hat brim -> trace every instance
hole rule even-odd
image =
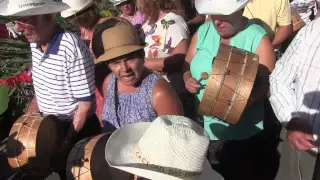
[[[104,62],[104,61],[108,61],[117,57],[119,57],[133,52],[144,48],[144,46],[134,45],[124,45],[126,46],[117,47],[113,48],[104,52],[106,53],[102,55],[97,59],[97,63]]]
[[[236,4],[230,5],[230,2],[229,2],[225,0],[215,0],[211,1],[205,0],[196,0],[195,4],[196,10],[197,10],[199,14],[214,15],[229,15],[238,11],[245,7],[250,1],[251,0],[241,0],[243,1]]]
[[[105,157],[110,166],[130,173],[135,175],[154,180],[164,180],[162,179],[171,180],[180,180],[182,179],[172,176],[155,171],[154,171],[148,166],[144,164],[139,163],[135,161],[132,154],[134,145],[137,144],[150,125],[152,123],[145,122],[141,122],[143,123],[138,123],[126,125],[115,131],[110,137],[107,143],[105,151]],[[215,180],[223,180],[223,177],[212,169],[207,159],[205,159],[203,170],[199,179],[200,180],[214,179]]]
[[[70,6],[64,3],[60,2],[55,3],[37,7],[32,8],[23,10],[18,12],[9,12],[8,6],[9,0],[5,0],[1,2],[0,3],[0,16],[30,16],[46,14],[57,13],[65,10],[70,8]]]
[[[72,6],[70,9],[65,10],[61,12],[61,17],[66,18],[67,18],[83,11],[89,7],[93,4],[93,1],[88,2],[83,8],[82,8],[78,10],[72,10]]]

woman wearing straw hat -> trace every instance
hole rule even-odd
[[[152,122],[137,123],[123,126],[111,135],[107,143],[105,151],[105,157],[110,166],[142,177],[154,180],[224,180],[221,176],[211,168],[206,156],[210,140],[208,135],[203,128],[192,120],[181,116],[160,116]]]
[[[93,0],[63,0],[64,3],[68,4],[71,8],[61,12],[61,16],[74,26],[80,28],[81,34],[81,39],[85,41],[89,47],[94,59],[96,59],[93,53],[92,48],[92,35],[94,27],[100,19],[99,10],[94,3]],[[98,117],[101,117],[103,107],[102,84],[105,77],[111,72],[103,66],[96,64],[95,68],[96,96],[96,113]],[[103,125],[100,118],[99,119],[102,127]]]
[[[154,120],[157,116],[170,114],[177,115],[183,114],[180,101],[171,86],[163,79],[159,76],[148,71],[144,65],[144,51],[136,31],[130,22],[122,18],[110,18],[102,19],[95,27],[92,41],[94,54],[98,57],[97,61],[106,65],[113,72],[107,76],[103,84],[104,100],[104,107],[102,115],[105,130],[111,132],[124,125],[139,122],[149,122]]]
[[[34,113],[30,110],[38,109],[43,116],[50,115],[55,115],[63,127],[64,139],[61,143],[57,145],[57,154],[53,158],[54,164],[58,165],[57,170],[63,169],[69,151],[76,142],[82,138],[100,133],[100,129],[99,122],[94,112],[95,110],[94,101],[95,87],[94,62],[88,47],[84,43],[78,36],[70,32],[59,27],[56,21],[56,13],[70,8],[67,4],[52,0],[44,0],[40,1],[36,0],[4,0],[0,2],[0,15],[14,17],[17,30],[22,32],[30,44],[32,55],[32,74],[35,96],[31,104],[28,109],[27,113]]]
[[[142,13],[136,10],[136,9],[135,5],[134,0],[110,0],[110,2],[114,4],[120,11],[121,12],[120,17],[124,18],[131,22],[135,27],[141,27],[142,24],[144,24],[144,17]]]
[[[258,54],[260,65],[255,83],[255,87],[250,98],[251,99],[238,124],[234,125],[225,122],[216,118],[199,115],[199,117],[204,123],[204,127],[207,131],[211,140],[211,146],[209,155],[213,168],[217,169],[227,179],[257,179],[272,179],[267,173],[273,165],[266,165],[274,157],[271,150],[272,146],[263,128],[264,116],[264,105],[263,101],[267,95],[269,87],[269,74],[273,70],[275,62],[275,55],[270,41],[264,29],[258,25],[250,23],[247,18],[242,16],[243,10],[245,6],[250,0],[196,0],[195,3],[197,9],[200,14],[209,14],[212,20],[201,26],[193,38],[186,58],[186,65],[190,66],[190,70],[186,71],[184,75],[185,85],[190,92],[196,94],[198,101],[202,100],[204,89],[200,89],[201,85],[205,86],[208,80],[197,81],[201,76],[202,71],[210,74],[214,58],[217,54],[220,43],[226,44]]]

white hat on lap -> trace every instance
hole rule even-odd
[[[115,131],[110,137],[106,145],[105,156],[110,166],[148,179],[157,180],[206,180],[210,179],[217,180],[223,180],[222,176],[212,169],[206,157],[209,144],[209,136],[203,128],[195,122],[185,117],[179,116],[160,116],[152,122],[138,123],[126,125]]]
[[[195,0],[195,6],[199,14],[218,15],[229,15],[240,10],[246,6],[250,1],[251,0]]]
[[[55,13],[60,12],[69,8],[71,8],[66,4],[64,3],[59,0],[0,0],[0,16],[29,16],[47,14]]]

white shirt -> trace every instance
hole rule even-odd
[[[294,117],[298,117],[309,122],[313,129],[314,135],[320,135],[320,116],[319,112],[320,106],[320,19],[318,18],[311,22],[301,29],[292,42],[280,60],[276,64],[276,66],[270,77],[270,87],[271,93],[270,102],[277,117],[281,122],[285,123],[289,121]]]

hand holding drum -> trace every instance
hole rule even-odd
[[[201,78],[197,81],[196,79],[192,78],[192,77],[187,80],[185,84],[186,88],[189,92],[194,94],[198,92],[200,90],[201,86],[200,82],[203,80],[207,80],[209,77],[208,73],[204,72],[201,74]]]

